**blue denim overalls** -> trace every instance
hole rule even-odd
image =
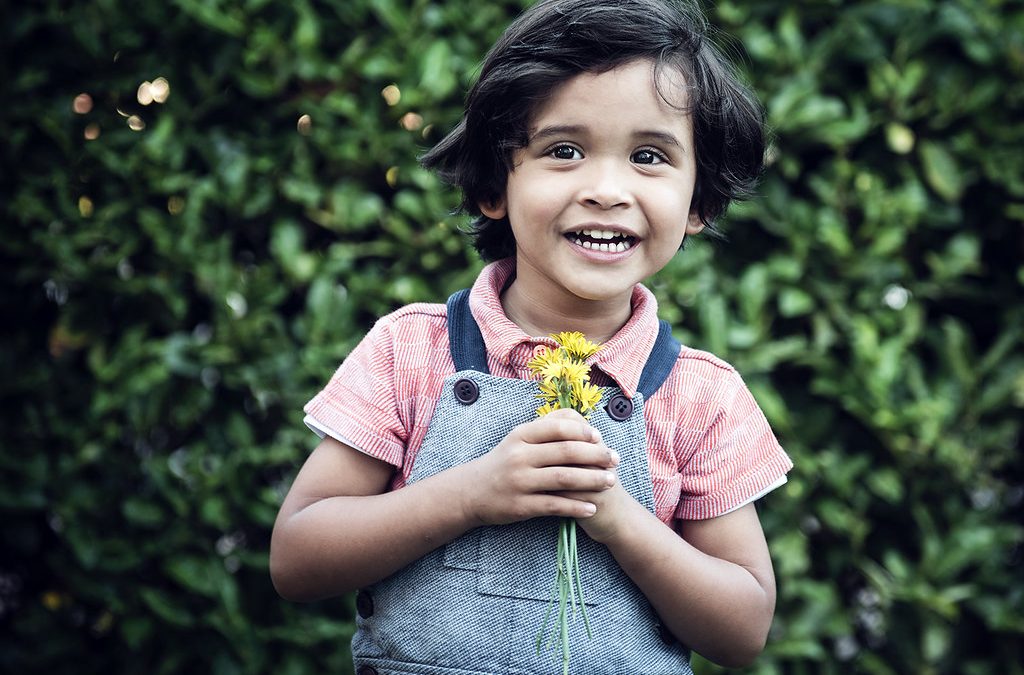
[[[356,675],[453,675],[561,673],[560,655],[544,647],[538,655],[535,642],[554,590],[557,518],[539,518],[509,525],[478,527],[357,594],[357,630],[352,643]],[[468,306],[468,290],[448,298],[448,331],[456,372],[449,376],[407,483],[411,483],[476,458],[495,447],[515,426],[537,418],[537,382],[491,376],[487,368],[483,339]],[[578,540],[581,571],[593,637],[589,640],[580,616],[570,622],[571,673],[635,675],[690,674],[689,652],[664,630],[649,603],[606,550],[580,531]],[[647,456],[643,403],[666,379],[681,349],[664,321],[632,401],[621,394],[617,387],[604,387],[601,405],[589,417],[606,444],[620,453],[618,477],[624,488],[653,514],[654,506]]]

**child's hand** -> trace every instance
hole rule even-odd
[[[618,464],[618,455],[601,442],[600,435],[580,414],[570,410],[559,410],[534,421],[517,426],[491,452],[454,470],[464,472],[464,507],[469,518],[479,524],[504,524],[541,516],[557,516],[587,518],[597,510],[592,498],[616,484],[613,468]]]
[[[609,489],[588,493],[576,493],[575,498],[595,504],[597,510],[594,515],[577,521],[590,538],[601,543],[607,543],[629,527],[629,517],[638,515],[636,509],[640,509],[639,515],[647,514],[646,510],[630,495],[617,480],[614,485]]]

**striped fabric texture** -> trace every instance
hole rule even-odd
[[[683,346],[674,368],[662,387],[644,404],[647,447],[657,516],[671,526],[674,519],[697,520],[717,517],[749,502],[782,484],[793,463],[780,446],[757,403],[735,369],[712,354]],[[334,374],[326,386],[305,407],[306,423],[320,435],[328,435],[397,468],[390,489],[400,489],[408,478],[439,399],[444,378],[455,371],[449,350],[445,304],[415,303],[381,318]],[[537,349],[555,345],[548,336],[530,337],[504,315],[499,296],[515,267],[513,258],[487,265],[476,281],[470,293],[470,310],[479,325],[487,348],[490,373],[500,377],[530,379],[528,364]],[[657,305],[653,293],[637,284],[632,295],[633,315],[626,325],[590,359],[593,383],[604,386],[614,384],[632,398],[658,332]]]

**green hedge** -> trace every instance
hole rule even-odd
[[[333,0],[143,3],[23,3],[4,23],[3,274],[0,295],[9,311],[3,330],[0,594],[0,671],[23,673],[350,673],[351,598],[297,606],[277,599],[266,574],[269,530],[288,483],[313,442],[299,411],[378,315],[411,300],[435,301],[471,282],[480,265],[448,213],[458,199],[415,165],[415,157],[452,127],[483,51],[524,3]],[[718,2],[711,12],[767,106],[774,134],[771,163],[758,198],[730,211],[727,243],[694,242],[651,282],[678,337],[737,364],[797,464],[788,484],[765,501],[762,514],[779,577],[779,606],[770,646],[752,673],[1024,673],[1020,438],[1024,405],[1024,13],[1017,2]],[[138,86],[161,77],[170,85],[166,101],[141,104]]]

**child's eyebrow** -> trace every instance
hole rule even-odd
[[[546,140],[550,138],[555,138],[568,135],[578,135],[585,132],[585,127],[582,125],[549,125],[538,130],[529,136],[529,143],[533,143],[540,140]]]
[[[633,134],[639,140],[653,141],[659,144],[673,146],[681,150],[683,149],[683,145],[674,134],[668,132],[653,130],[642,130]]]
[[[568,125],[549,125],[536,130],[528,139],[529,144],[540,141],[567,136],[577,136],[586,133],[587,129],[582,125],[566,124]],[[631,135],[638,141],[644,141],[676,147],[682,150],[684,146],[675,135],[669,132],[653,130],[638,130]]]

